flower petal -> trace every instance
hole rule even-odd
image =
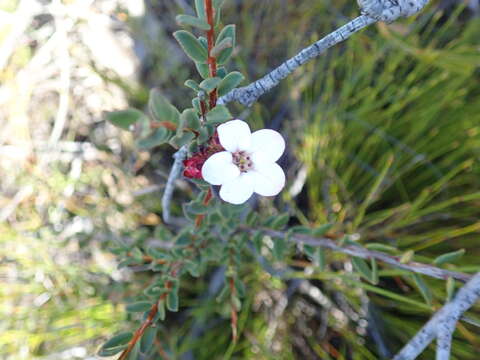
[[[231,152],[235,152],[241,150],[246,150],[250,147],[251,141],[251,132],[249,127],[247,123],[241,120],[236,119],[225,123],[220,125],[217,129],[221,145],[227,150]]]
[[[243,203],[250,198],[254,191],[254,177],[251,172],[243,173],[238,177],[223,184],[220,190],[219,194],[222,199],[227,202],[238,205]]]
[[[220,185],[233,179],[240,175],[240,171],[237,166],[233,164],[232,159],[232,154],[227,151],[223,151],[214,154],[208,158],[205,162],[202,167],[202,176],[204,180],[213,185]]]
[[[263,163],[259,166],[256,166],[255,170],[251,172],[254,174],[254,192],[260,195],[265,196],[273,196],[278,194],[282,190],[285,185],[285,175],[283,170],[278,164],[274,163]]]
[[[269,129],[263,129],[257,131],[252,134],[251,146],[250,150],[252,153],[252,159],[254,163],[259,162],[268,162],[272,163],[277,161],[281,156],[285,149],[285,141],[281,134],[273,130]]]

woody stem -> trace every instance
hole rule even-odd
[[[212,56],[212,52],[214,45],[215,40],[214,19],[215,16],[213,7],[212,0],[204,0],[207,21],[211,28],[207,32],[208,56],[208,62],[210,77],[217,77],[217,68],[216,57]],[[209,102],[210,110],[216,106],[217,98],[217,91],[215,88],[209,95]]]

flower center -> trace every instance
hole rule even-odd
[[[232,153],[232,155],[233,163],[238,167],[241,172],[246,172],[253,168],[253,162],[252,162],[250,154],[249,154],[244,151],[237,151],[239,152]]]

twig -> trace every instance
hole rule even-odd
[[[163,220],[166,224],[170,224],[171,222],[170,206],[173,193],[175,186],[175,181],[179,176],[183,166],[183,161],[186,156],[187,152],[187,147],[183,145],[174,155],[174,162],[170,171],[169,176],[167,182],[165,186],[165,190],[162,199],[162,214]]]
[[[437,351],[436,360],[448,360],[450,355],[452,336],[458,321],[464,312],[466,312],[480,297],[480,271],[470,279],[458,292],[454,299],[442,307],[427,323],[403,348],[394,358],[394,360],[410,360],[415,359],[436,337],[437,341]]]
[[[361,15],[318,41],[299,52],[299,53],[285,62],[262,78],[244,87],[234,89],[219,99],[219,103],[224,104],[235,101],[240,103],[246,106],[250,106],[258,100],[258,98],[276,86],[285,78],[298,68],[310,60],[318,56],[331,47],[345,40],[355,33],[371,24],[376,22],[376,20],[366,15]]]
[[[162,294],[158,299],[156,303],[153,304],[150,310],[146,319],[142,324],[135,332],[132,338],[129,342],[127,347],[119,356],[118,360],[126,360],[128,356],[137,343],[142,337],[145,332],[154,322],[156,316],[158,312],[158,307],[160,303],[166,299],[173,285],[172,281],[167,281],[165,284],[165,288],[167,291]],[[172,269],[170,273],[171,277],[176,277],[179,270],[182,264],[181,262],[177,262],[172,265]]]
[[[301,66],[310,60],[320,55],[333,46],[349,38],[350,36],[364,28],[378,21],[392,22],[401,16],[406,17],[413,15],[418,12],[427,4],[428,0],[357,0],[362,9],[362,15],[354,19],[328,35],[304,49],[272,71],[260,79],[244,87],[234,89],[219,99],[218,104],[225,104],[235,101],[247,106],[251,106],[261,96],[279,84],[281,80],[285,78]]]
[[[288,236],[289,241],[301,244],[325,248],[352,256],[359,257],[365,259],[369,259],[373,258],[382,262],[396,267],[402,269],[440,279],[445,280],[449,277],[465,282],[471,279],[470,275],[464,273],[441,269],[432,265],[412,261],[407,263],[400,263],[400,257],[385,254],[381,252],[369,250],[358,245],[353,245],[341,246],[332,240],[325,238],[317,238],[299,234]],[[253,233],[260,231],[265,234],[274,237],[287,237],[287,233],[268,229],[254,229],[246,227],[240,229]]]
[[[215,36],[214,11],[213,4],[212,0],[204,0],[205,10],[208,24],[210,25],[210,29],[206,32],[207,38],[208,63],[209,69],[210,77],[217,77],[217,64],[216,57],[212,55],[212,51],[215,44]],[[217,91],[215,88],[209,95],[209,106],[210,110],[216,106],[217,98]]]

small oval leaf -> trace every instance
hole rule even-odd
[[[152,303],[148,301],[140,301],[126,305],[126,311],[129,312],[144,312],[150,310],[152,306]]]
[[[194,16],[187,15],[181,14],[183,15],[178,15],[176,18],[177,23],[181,26],[191,26],[205,31],[210,30],[210,26],[207,21],[201,18],[194,17]]]
[[[222,96],[228,94],[229,92],[235,88],[244,80],[244,76],[239,72],[234,71],[230,73],[223,78],[218,86],[218,92],[219,96]]]
[[[221,51],[217,57],[217,63],[218,65],[222,65],[226,63],[232,54],[235,46],[236,33],[236,29],[235,25],[230,24],[232,25],[229,25],[225,26],[219,34],[216,41],[216,45],[221,43],[224,39],[229,38],[231,39],[231,42],[232,46],[225,49]]]
[[[133,125],[142,118],[145,117],[144,113],[139,110],[132,108],[128,108],[130,109],[109,112],[105,115],[107,120],[115,126],[125,130],[133,130],[131,125]]]
[[[185,52],[193,61],[201,63],[206,63],[208,56],[208,52],[200,42],[194,35],[189,32],[184,30],[179,30],[181,31],[176,31],[173,35],[180,45]]]

